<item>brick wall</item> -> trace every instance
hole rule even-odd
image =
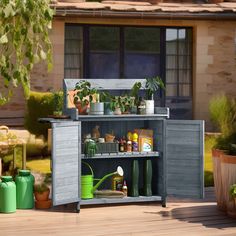
[[[206,119],[206,126],[208,130],[212,129],[209,121],[208,104],[211,97],[222,92],[228,95],[236,97],[236,22],[230,21],[179,21],[129,19],[129,25],[146,25],[169,26],[189,26],[193,27],[194,37],[193,80],[194,119]],[[85,19],[81,18],[75,19],[54,19],[53,28],[51,34],[51,38],[53,45],[54,68],[49,74],[44,64],[36,66],[32,75],[31,88],[37,91],[47,91],[51,89],[57,90],[61,88],[64,75],[64,22],[113,24],[124,25],[128,21],[124,19],[93,19],[89,18]],[[12,101],[7,105],[0,108],[0,118],[6,116],[24,116],[25,101],[20,88],[15,91]]]

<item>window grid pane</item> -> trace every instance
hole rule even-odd
[[[82,74],[82,53],[83,49],[82,30],[83,30],[81,26],[75,25],[66,24],[65,27],[65,43],[64,70],[64,77],[67,78],[80,78]]]

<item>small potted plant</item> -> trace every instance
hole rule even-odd
[[[103,115],[104,113],[104,104],[101,100],[100,102],[100,92],[95,89],[93,89],[93,91],[94,95],[92,100],[90,102],[90,110],[89,114],[94,115]]]
[[[101,92],[100,93],[100,101],[104,103],[104,114],[107,115],[112,115],[113,113],[113,102],[112,102],[114,98],[111,94],[105,91]]]
[[[46,178],[45,177],[43,181],[41,180],[38,184],[36,181],[36,184],[34,186],[35,206],[35,208],[40,209],[47,209],[51,207],[51,200],[49,198],[50,190],[46,182]]]
[[[146,94],[145,97],[145,113],[148,114],[154,114],[154,94],[160,89],[165,89],[164,83],[163,82],[159,76],[155,76],[157,77],[148,78],[147,77],[144,85],[140,82],[136,82],[133,86],[131,90],[131,94],[135,97],[135,101],[138,102],[138,95],[139,91],[141,88],[145,89]]]
[[[77,82],[74,91],[75,91],[74,98],[74,103],[80,115],[83,115],[88,114],[89,103],[93,100],[93,93],[94,95],[97,91],[96,89],[92,88],[90,82],[89,82],[85,80],[79,80],[81,81]]]

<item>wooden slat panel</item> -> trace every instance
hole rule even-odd
[[[52,190],[53,204],[54,206],[67,203],[78,202],[80,199],[80,189],[79,185],[80,183],[79,179],[80,173],[80,160],[79,156],[81,152],[80,149],[81,146],[80,141],[81,130],[80,127],[80,122],[65,122],[61,123],[53,123],[52,128],[52,136],[53,150],[52,148],[53,156],[52,154],[53,160],[52,159],[53,167],[53,174],[52,172],[53,180]]]
[[[166,170],[167,176],[166,182],[167,188],[167,194],[172,195],[192,197],[203,198],[203,188],[204,184],[203,177],[203,121],[184,121],[166,120],[166,137],[165,141],[166,143],[165,148],[166,162],[167,166]]]

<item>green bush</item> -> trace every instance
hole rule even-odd
[[[236,101],[233,99],[228,98],[226,95],[218,95],[220,96],[216,96],[211,99],[209,105],[210,117],[212,121],[216,126],[219,131],[221,132],[223,137],[227,137],[232,135],[232,134],[236,133]]]
[[[44,138],[47,139],[47,131],[49,127],[50,129],[50,124],[43,124],[38,122],[38,119],[47,117],[48,115],[52,115],[55,110],[59,111],[57,106],[55,109],[55,100],[58,105],[58,96],[60,96],[61,100],[63,100],[63,94],[62,92],[52,93],[46,92],[48,93],[36,92],[30,92],[30,96],[28,100],[27,101],[27,112],[25,116],[25,121],[24,125],[27,130],[31,133],[37,136],[43,135]],[[60,103],[60,109],[62,109],[62,102]]]

